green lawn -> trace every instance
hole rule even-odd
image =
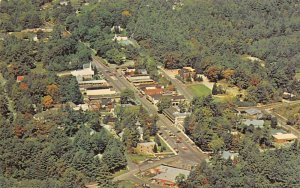
[[[113,177],[115,177],[119,176],[128,172],[129,171],[125,169],[121,169],[123,170],[118,171],[113,174]]]
[[[41,62],[34,64],[37,66],[35,68],[31,70],[33,73],[39,73],[40,74],[48,72],[47,71],[45,68],[44,70],[43,63],[39,63]]]
[[[121,188],[133,188],[140,187],[138,185],[133,183],[134,182],[128,181],[120,181],[122,182],[118,182],[118,186],[116,187]]]
[[[295,78],[299,80],[300,80],[300,72],[298,72],[297,74],[296,72]]]
[[[141,162],[147,160],[145,159],[150,159],[155,157],[151,155],[147,155],[131,154],[127,154],[127,158],[133,162],[134,163],[139,164]]]
[[[195,84],[197,85],[192,85],[188,86],[188,88],[193,94],[194,95],[198,97],[201,97],[206,96],[210,94],[211,94],[211,90],[209,88],[202,84]]]

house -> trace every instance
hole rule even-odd
[[[182,130],[184,130],[183,123],[184,125],[184,120],[187,116],[191,114],[191,113],[186,112],[184,113],[180,113],[180,111],[178,107],[177,106],[173,106],[163,110],[163,114],[176,126]]]
[[[162,186],[176,187],[176,177],[181,174],[182,174],[186,177],[188,177],[190,173],[190,171],[165,165],[161,165],[155,169],[155,173],[156,171],[157,173],[152,179]]]
[[[60,1],[59,4],[63,6],[66,6],[70,3],[68,1],[64,0],[62,1]]]
[[[135,70],[137,69],[133,68],[127,67],[125,71],[124,72],[125,75],[128,76],[134,76],[135,74]]]
[[[165,92],[161,94],[151,94],[147,95],[147,99],[152,103],[155,105],[157,105],[161,98],[164,97],[169,97],[171,100],[172,106],[177,106],[181,103],[186,101],[186,100],[183,95],[173,95],[173,93],[171,92],[167,93],[169,92]]]
[[[116,33],[120,33],[125,29],[121,28],[121,26],[114,26],[111,28],[111,32]]]
[[[160,100],[162,96],[162,94],[150,94],[152,95],[147,95],[146,97],[152,104],[157,105]]]
[[[124,36],[125,37],[119,36],[118,36],[115,34],[114,38],[111,40],[119,42],[120,41],[127,41],[128,39],[128,37]]]
[[[249,115],[252,116],[262,114],[262,111],[258,109],[254,108],[251,108],[244,111],[244,112]]]
[[[298,137],[291,133],[279,133],[281,132],[274,134],[271,136],[274,138],[274,142],[277,143],[287,143],[295,141],[297,138]]]
[[[291,100],[296,99],[297,96],[294,94],[288,92],[284,92],[283,95],[283,99]]]
[[[135,149],[135,152],[138,154],[154,154],[154,148],[156,144],[155,142],[146,142],[144,143],[138,143]]]
[[[149,95],[162,94],[164,91],[163,87],[157,85],[155,86],[148,86],[148,87],[146,86],[140,87],[141,93],[144,94]]]
[[[92,68],[91,63],[87,64],[85,64],[83,65],[83,69],[72,71],[71,72],[72,75],[75,76],[78,82],[86,80],[92,80],[92,79],[94,75],[94,70]]]
[[[172,95],[171,99],[172,105],[173,106],[177,106],[181,103],[186,101],[185,97],[182,95]]]
[[[196,73],[195,69],[194,69],[191,67],[184,67],[178,71],[180,78],[185,81],[193,81],[196,75]]]
[[[229,151],[223,151],[221,154],[221,158],[222,158],[226,160],[230,159],[233,160],[237,157],[238,157],[239,154],[237,153],[233,153]]]
[[[253,125],[255,128],[263,128],[264,126],[264,120],[255,120],[257,119],[253,120],[248,119],[244,121],[243,124],[247,126]]]
[[[81,104],[77,105],[77,106],[73,108],[73,110],[78,111],[78,110],[87,111],[90,109],[88,104]]]
[[[19,82],[23,81],[25,77],[23,76],[17,76],[17,77],[16,81]]]

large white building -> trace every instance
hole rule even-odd
[[[93,68],[92,70],[92,66],[90,62],[89,64],[85,64],[83,65],[83,69],[75,70],[76,71],[71,71],[71,74],[76,77],[77,81],[80,81],[89,80],[93,79],[94,73],[95,75]]]

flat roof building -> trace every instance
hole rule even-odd
[[[298,137],[291,133],[278,133],[271,136],[273,137],[275,142],[278,143],[286,143],[295,141],[297,138]]]
[[[244,121],[243,124],[247,126],[253,125],[255,128],[263,128],[264,124],[264,120],[252,120],[248,119]]]
[[[178,106],[173,106],[163,110],[163,113],[172,123],[176,124],[174,125],[176,126],[182,130],[184,130],[183,123],[184,125],[184,119],[192,113],[187,112],[183,113],[180,113],[180,108],[179,110]]]
[[[86,95],[88,96],[92,96],[107,95],[115,95],[117,92],[116,91],[111,89],[112,88],[107,88],[109,89],[102,89],[90,90],[86,90]]]
[[[174,187],[176,186],[176,177],[181,174],[182,174],[186,177],[188,177],[191,171],[182,169],[169,166],[163,165],[160,166],[155,169],[159,173],[151,179],[155,180],[158,183],[163,186],[167,186]]]
[[[154,80],[149,77],[151,76],[146,75],[148,76],[136,76],[128,77],[127,79],[132,83],[135,85],[143,84],[148,83],[154,83]]]

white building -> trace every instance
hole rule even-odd
[[[77,81],[90,80],[93,78],[94,74],[95,74],[93,69],[92,68],[91,63],[87,64],[85,64],[83,65],[83,69],[72,71],[71,72],[72,75],[76,77]]]

